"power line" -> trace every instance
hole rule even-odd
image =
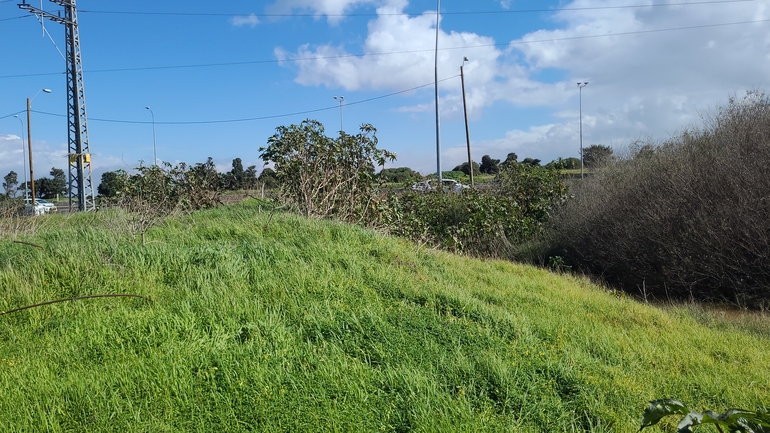
[[[398,16],[408,16],[412,14],[404,13],[358,13],[336,14],[300,13],[205,13],[179,12],[152,12],[130,11],[84,10],[80,10],[81,13],[125,15],[133,15],[195,17],[224,17],[247,16],[253,15],[257,17],[273,18],[292,17],[316,17],[320,15],[330,17],[340,18],[355,17]],[[710,0],[704,1],[658,4],[579,7],[552,9],[522,9],[487,11],[470,11],[442,12],[441,15],[498,15],[524,13],[533,13],[575,11],[607,10],[618,9],[634,9],[652,7],[688,6],[755,2],[759,0]]]
[[[118,68],[86,70],[87,73],[105,73],[162,70],[231,66],[238,66],[287,62],[295,62],[367,57],[428,52],[433,52],[433,49],[421,49],[419,50],[409,50],[373,53],[349,54],[330,56],[318,56],[302,58],[272,59],[249,61],[178,65]],[[461,50],[495,47],[502,47],[540,43],[559,42],[565,41],[641,34],[700,29],[726,26],[752,24],[770,22],[770,19],[737,22],[699,25],[693,26],[611,33],[606,33],[599,35],[589,35],[547,39],[509,42],[503,43],[439,48],[440,51]],[[61,75],[65,72],[50,72],[48,73],[16,74],[0,76],[0,79],[25,77]],[[740,0],[744,1],[754,1],[752,0]]]
[[[238,123],[265,120],[309,114],[338,109],[337,105],[327,107],[290,113],[256,117],[233,119],[217,120],[195,121],[157,121],[156,124],[171,125],[198,125],[215,124]],[[421,89],[429,86],[433,86],[433,82],[430,83],[391,93],[348,103],[345,105],[358,105],[378,100],[387,98]],[[147,121],[138,121],[109,119],[105,119],[89,117],[89,121],[96,122],[127,124],[150,124],[153,122]],[[66,117],[65,115],[33,110],[34,113],[57,117]],[[444,82],[459,77],[459,74],[439,80],[439,82]],[[11,117],[13,114],[0,118]]]
[[[0,19],[0,22],[15,20],[20,19],[31,17],[31,15],[24,15],[22,16],[11,17],[9,18]]]

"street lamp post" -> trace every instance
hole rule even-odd
[[[28,137],[27,141],[29,150],[29,164],[30,180],[31,198],[33,209],[36,205],[35,192],[35,187],[33,165],[32,147],[31,128],[31,103],[42,90],[45,93],[51,93],[51,90],[46,88],[42,88],[31,98],[27,98],[27,133]]]
[[[578,82],[577,85],[579,89],[580,96],[579,97],[579,104],[580,108],[579,121],[580,146],[581,162],[581,179],[585,178],[584,177],[583,152],[583,143],[582,120],[582,88],[588,85],[588,82]]]
[[[467,111],[466,97],[464,77],[464,64],[468,61],[468,57],[464,57],[463,62],[460,67],[463,102],[464,116],[468,158],[468,162],[470,177],[470,184],[473,189],[474,183],[474,177],[473,170],[471,153],[469,129]]]
[[[440,0],[437,0],[436,27],[435,43],[434,66],[434,77],[435,99],[436,132],[437,164],[437,172],[438,186],[439,190],[442,190],[442,176],[441,163],[440,124],[439,92],[438,83],[438,51],[439,41],[438,41],[440,30]]]
[[[146,106],[145,109],[149,110],[151,114],[152,118],[153,132],[153,151],[154,157],[153,166],[157,165],[156,143],[156,137],[155,122],[154,113],[150,107],[151,106]]]
[[[21,133],[23,156],[22,160],[23,164],[24,180],[24,184],[25,203],[29,197],[27,172],[26,167],[26,144],[24,140],[24,125],[21,119],[17,114],[13,116],[18,119],[20,123],[22,133]]]
[[[340,132],[344,131],[343,124],[343,108],[342,108],[345,97],[343,96],[334,96],[334,99],[339,101],[340,111]]]

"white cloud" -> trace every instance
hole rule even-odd
[[[231,24],[237,27],[248,26],[253,28],[260,23],[258,18],[255,14],[251,14],[247,16],[236,16],[231,19]]]
[[[280,48],[276,49],[276,57],[281,60],[296,58],[311,58],[315,60],[297,62],[298,71],[296,82],[308,86],[324,86],[352,91],[361,90],[402,90],[432,83],[434,79],[434,58],[436,14],[433,10],[417,16],[399,15],[408,4],[404,1],[391,1],[377,9],[379,16],[368,24],[368,34],[363,47],[366,56],[353,56],[342,46],[327,44],[313,46],[306,44],[299,47],[294,54]],[[473,117],[478,109],[491,104],[498,97],[504,97],[505,83],[499,84],[493,82],[502,76],[499,59],[505,53],[495,47],[494,39],[467,32],[442,32],[439,36],[439,47],[454,47],[483,46],[473,50],[472,56],[462,50],[444,50],[439,52],[439,79],[457,76],[464,56],[472,57],[465,67],[468,89],[467,96],[469,113]],[[461,101],[455,80],[441,84],[445,89],[451,89],[445,103],[445,114],[450,115],[461,110]],[[507,69],[515,82],[525,86],[529,85],[524,69],[516,66]],[[404,111],[425,111],[424,106],[404,108]],[[379,55],[395,52],[400,54]]]
[[[682,128],[700,123],[700,113],[748,89],[767,87],[770,74],[770,29],[766,23],[715,25],[770,19],[770,9],[766,1],[684,6],[649,6],[649,0],[630,0],[626,4],[644,7],[595,9],[615,5],[614,0],[574,0],[552,15],[552,24],[512,41],[506,50],[497,49],[495,39],[485,35],[441,28],[439,47],[484,46],[470,50],[443,50],[439,56],[440,77],[456,76],[464,55],[472,60],[465,66],[468,106],[471,120],[482,118],[484,110],[499,101],[518,108],[537,107],[552,109],[550,118],[530,127],[508,131],[505,137],[480,143],[478,154],[505,155],[509,150],[546,161],[561,156],[576,156],[578,135],[578,80],[591,83],[583,91],[584,144],[602,143],[621,147],[635,140],[651,137],[662,141]],[[296,81],[302,85],[357,90],[401,90],[433,82],[435,11],[413,16],[392,14],[404,11],[407,1],[381,2],[377,10],[380,15],[369,23],[367,36],[360,50],[367,56],[351,56],[343,44],[305,44],[292,53],[280,49],[275,52],[284,58],[337,57],[298,62]],[[461,119],[461,97],[454,81],[442,85],[442,118]],[[334,4],[340,10],[375,1],[330,0],[313,9],[323,14]],[[433,105],[420,101],[398,111],[409,113],[431,110]],[[449,159],[465,150],[460,148],[444,152]],[[310,5],[311,1],[295,0],[282,3]],[[558,72],[559,79],[544,79],[550,71]],[[664,0],[656,3],[679,3],[674,0]],[[400,52],[393,55],[377,55],[388,52]]]
[[[312,11],[318,19],[323,16],[327,16],[329,22],[335,24],[342,20],[344,14],[361,5],[383,3],[379,0],[278,0],[267,8],[268,12],[277,14],[290,13],[295,10],[303,11]]]

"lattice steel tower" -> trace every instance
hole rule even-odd
[[[48,0],[64,8],[64,18],[60,14],[55,15],[29,5],[24,1],[19,7],[42,18],[48,19],[64,25],[66,41],[66,71],[67,83],[69,166],[69,206],[71,212],[73,205],[73,196],[77,196],[77,206],[79,211],[90,211],[95,209],[94,191],[92,184],[92,175],[91,158],[88,134],[82,63],[76,6],[76,0]]]

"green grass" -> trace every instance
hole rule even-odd
[[[268,216],[252,201],[176,218],[150,230],[143,246],[123,229],[125,216],[116,211],[46,217],[40,224],[15,231],[21,240],[38,244],[42,249],[12,242],[8,234],[0,242],[0,311],[56,298],[99,293],[137,293],[153,301],[126,298],[96,299],[56,304],[0,316],[0,431],[28,432],[47,431],[131,432],[344,431],[507,432],[634,431],[649,399],[674,397],[697,409],[768,408],[770,392],[770,339],[763,324],[748,326],[689,308],[658,309],[616,296],[581,279],[500,261],[482,261],[419,248],[402,241],[358,228],[277,213],[266,227]]]

